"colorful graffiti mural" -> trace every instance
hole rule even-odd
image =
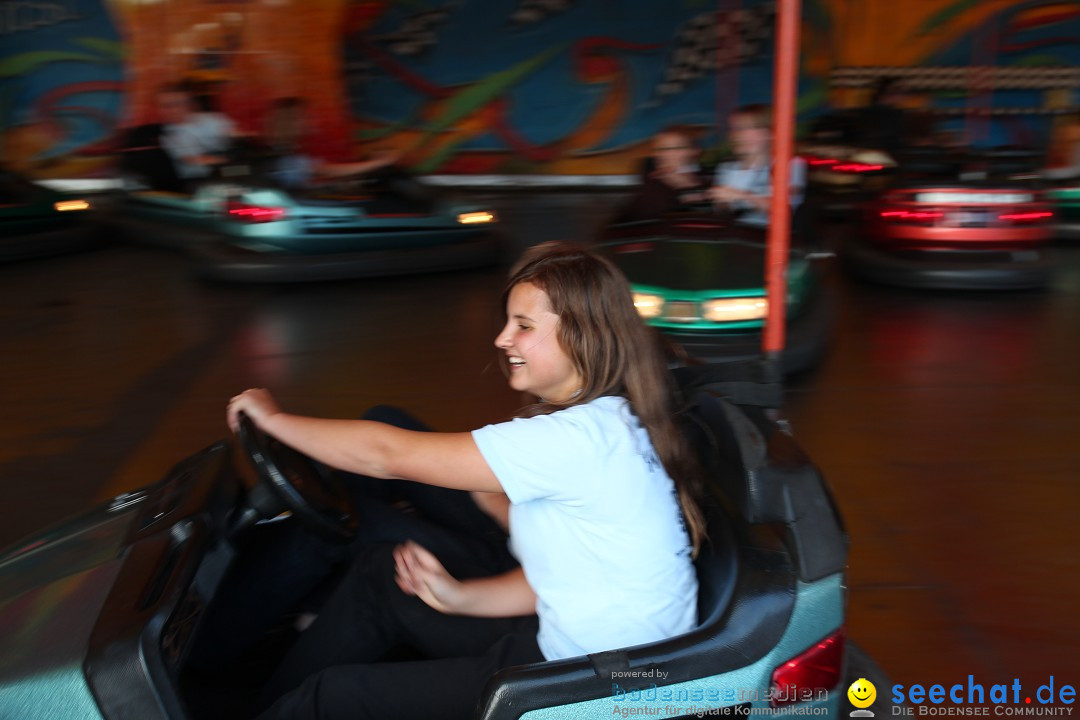
[[[849,3],[845,0],[804,0],[802,109],[810,113],[829,105],[846,107],[866,102],[868,90],[829,83],[831,69],[846,67],[887,66],[893,68],[981,68],[987,72],[972,71],[964,82],[923,91],[919,106],[942,115],[941,127],[973,144],[992,145],[1015,144],[1043,147],[1054,157],[1062,127],[1073,124],[1079,110],[1075,88],[1069,81],[1056,86],[1010,81],[997,88],[987,79],[995,69],[1075,68],[1080,65],[1080,5],[1058,0],[952,0]]]
[[[741,101],[767,101],[770,87],[774,2],[611,3],[600,0],[568,0],[557,3],[524,0],[516,3],[446,2],[418,12],[414,3],[356,2],[351,8],[366,21],[344,36],[349,100],[364,140],[390,142],[424,171],[466,172],[626,173],[643,153],[648,138],[666,125],[696,126],[711,134],[730,108]]]
[[[629,173],[650,135],[669,123],[701,127],[707,143],[722,139],[727,112],[736,104],[770,101],[771,90],[773,2],[745,0],[632,4],[592,0],[497,3],[356,2],[351,8],[366,19],[362,27],[344,35],[351,109],[362,126],[361,137],[391,142],[427,172]],[[830,109],[866,103],[868,90],[844,91],[830,84],[831,70],[843,66],[925,67],[942,65],[1073,66],[1080,64],[1080,12],[1075,4],[1042,0],[898,0],[894,1],[804,0],[799,116],[804,122]],[[922,94],[920,105],[942,113],[941,128],[974,143],[1045,145],[1057,122],[1077,109],[1068,101],[1069,87],[1025,87],[1020,82],[997,88],[972,81]],[[458,101],[447,111],[448,97]]]
[[[312,110],[312,151],[334,160],[385,149],[396,149],[415,170],[428,173],[622,174],[632,172],[654,132],[671,124],[698,128],[706,144],[720,144],[728,112],[739,103],[770,101],[774,0],[677,0],[643,3],[579,0],[313,0],[300,3],[244,0],[0,0],[0,161],[42,176],[84,176],[107,171],[107,152],[118,128],[155,120],[155,90],[168,81],[199,80],[222,109],[251,133],[261,133],[265,111],[276,98],[301,95]],[[804,0],[799,115],[805,121],[830,109],[865,103],[866,87],[834,82],[837,68],[987,67],[1035,68],[1080,66],[1080,7],[1060,0]],[[993,87],[989,73],[973,73],[971,83],[923,91],[919,103],[943,113],[943,124],[960,127],[971,142],[1043,144],[1075,124],[1076,103],[1074,87]]]
[[[85,176],[101,172],[105,166],[109,143],[122,111],[124,80],[124,49],[106,8],[99,2],[85,1],[27,2],[4,0],[0,10],[0,163],[39,176]]]

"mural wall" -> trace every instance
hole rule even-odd
[[[110,139],[120,119],[126,84],[123,46],[110,15],[100,0],[80,0],[25,2],[6,0],[0,3],[0,162],[35,174],[56,177],[78,177],[97,172],[106,162]]]
[[[804,0],[803,25],[803,105],[810,112],[828,104],[848,106],[865,101],[866,93],[853,86],[834,82],[839,69],[881,67],[922,70],[910,77],[917,105],[935,111],[942,126],[972,144],[1023,144],[1046,148],[1054,156],[1060,128],[1074,123],[1080,109],[1074,70],[1080,66],[1080,3],[1055,0],[904,0],[856,2],[849,0]],[[942,80],[941,75],[953,73],[952,79]]]
[[[198,80],[219,107],[248,131],[259,134],[267,106],[278,97],[303,96],[312,108],[312,150],[334,160],[392,147],[421,173],[630,173],[654,132],[671,124],[697,127],[706,146],[722,143],[727,113],[738,104],[770,101],[775,7],[772,0],[671,0],[635,3],[609,0],[0,0],[0,161],[45,177],[108,174],[113,139],[121,128],[155,120],[155,90],[167,81]],[[875,73],[919,69],[910,78],[917,103],[940,112],[942,124],[972,143],[1049,145],[1055,130],[1075,116],[1076,90],[1069,82],[1045,82],[1045,67],[1080,67],[1080,7],[1074,2],[1032,0],[804,0],[799,114],[804,122],[832,108],[861,104]],[[1016,68],[1009,83],[995,87],[994,73],[970,68]],[[931,73],[956,68],[946,84],[925,81]]]
[[[260,133],[266,109],[275,98],[304,95],[310,102],[314,124],[312,131],[323,154],[341,155],[351,151],[351,125],[342,90],[343,69],[340,49],[345,8],[344,0],[263,1],[184,0],[114,0],[111,4],[128,40],[130,73],[127,104],[129,121],[136,124],[156,121],[155,99],[161,85],[185,80],[199,87],[217,109],[230,115],[245,132]]]
[[[364,138],[388,138],[424,171],[476,172],[626,173],[651,135],[668,124],[698,126],[711,135],[735,103],[768,100],[770,93],[774,3],[765,1],[620,3],[607,0],[520,1],[506,2],[439,2],[420,14],[407,3],[356,3],[370,11],[368,26],[344,37],[349,103]]]

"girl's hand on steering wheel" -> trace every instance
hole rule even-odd
[[[394,554],[396,573],[395,579],[400,589],[408,595],[413,595],[419,598],[430,607],[444,613],[455,613],[455,603],[460,593],[461,583],[453,578],[433,554],[412,540],[395,547]]]
[[[236,433],[239,428],[239,414],[244,412],[256,425],[261,428],[266,418],[282,411],[270,392],[262,388],[254,388],[246,390],[231,398],[227,406],[227,423],[232,432]]]

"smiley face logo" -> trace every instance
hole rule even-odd
[[[876,688],[872,683],[864,678],[860,678],[848,687],[847,695],[851,704],[857,708],[867,708],[876,700]]]

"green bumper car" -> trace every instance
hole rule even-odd
[[[68,253],[91,248],[97,245],[100,238],[91,201],[87,198],[65,194],[33,182],[13,172],[0,168],[0,262],[14,261]]]
[[[1048,195],[1054,206],[1055,214],[1055,221],[1054,238],[1069,240],[1080,239],[1080,178],[1074,178],[1068,181],[1060,181],[1058,185],[1049,190]]]
[[[712,217],[678,216],[652,222],[626,224],[609,228],[598,244],[630,279],[639,314],[698,362],[717,363],[752,361],[761,358],[762,332],[769,303],[765,286],[765,229],[735,225]],[[788,288],[786,307],[787,343],[781,362],[783,372],[793,374],[811,369],[821,360],[827,348],[834,315],[832,296],[824,285],[819,255],[796,248],[790,251],[787,274]]]

